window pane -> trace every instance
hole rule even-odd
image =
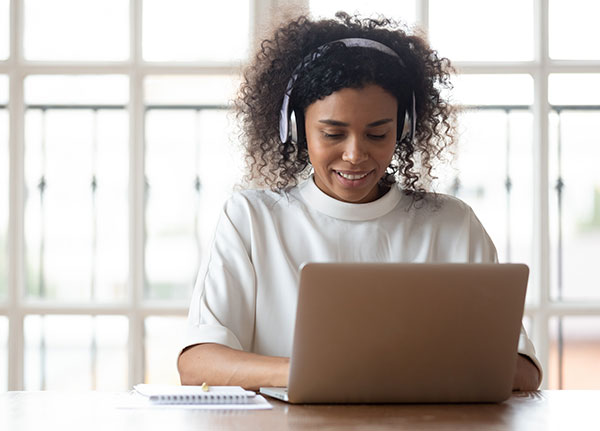
[[[549,75],[549,102],[553,105],[600,105],[600,74],[553,74]]]
[[[10,4],[9,0],[0,0],[0,60],[4,60],[8,58],[9,52],[9,41],[10,19]]]
[[[549,54],[552,59],[593,60],[600,59],[600,46],[598,42],[600,38],[600,28],[597,23],[600,12],[600,3],[596,0],[549,0]]]
[[[25,102],[30,105],[48,104],[52,105],[57,104],[77,105],[84,104],[111,105],[124,105],[128,102],[129,90],[127,77],[119,75],[77,75],[73,76],[57,75],[36,75],[25,78]]]
[[[148,61],[233,61],[245,59],[247,55],[249,40],[250,0],[224,0],[209,2],[190,0],[173,0],[166,2],[162,0],[143,0],[143,58]]]
[[[43,316],[35,315],[26,317],[24,322],[25,340],[25,390],[126,390],[128,385],[127,379],[128,371],[127,359],[128,339],[128,327],[127,318],[120,316]]]
[[[25,0],[24,15],[24,53],[26,58],[32,60],[84,61],[90,60],[103,61],[127,60],[129,54],[129,2],[121,0]]]
[[[380,15],[408,24],[414,24],[416,20],[416,0],[397,0],[393,1],[387,0],[373,0],[366,2],[363,0],[335,0],[331,1],[313,0],[309,0],[309,7],[311,14],[316,17],[332,18],[337,11],[344,11],[350,14],[359,14],[364,17],[376,17]]]
[[[176,365],[179,352],[181,348],[185,332],[186,317],[150,317],[145,319],[145,373],[144,382],[149,383],[172,384],[179,384],[180,381]]]
[[[432,47],[453,61],[520,61],[533,60],[534,49],[533,0],[507,0],[500,2],[491,2],[476,0],[429,0],[429,34]],[[509,22],[510,31],[506,30]]]
[[[553,318],[550,322],[550,346],[549,367],[547,374],[549,389],[600,389],[600,345],[600,317],[596,316],[592,317],[573,317]],[[562,355],[560,355],[561,339],[562,337]]]
[[[8,390],[8,319],[4,316],[0,316],[0,392]]]
[[[122,110],[37,110],[28,110],[26,117],[26,179],[27,195],[25,229],[26,244],[27,294],[37,297],[72,301],[83,300],[109,301],[125,299],[128,273],[128,152],[127,113]]]
[[[237,76],[225,75],[213,75],[199,76],[182,75],[178,76],[150,76],[145,79],[144,88],[145,99],[147,104],[154,105],[220,105],[224,106],[229,104],[235,96],[235,93],[239,85],[239,79]]]
[[[598,143],[597,125],[600,121],[600,110],[571,110],[550,114],[550,206],[552,298],[556,300],[579,300],[600,299],[600,275],[597,270],[598,258],[600,254],[600,171],[597,164],[600,159],[600,147]],[[560,132],[560,142],[557,136]]]
[[[454,102],[461,105],[523,105],[530,106],[533,102],[533,78],[529,75],[519,74],[486,75],[478,74],[463,74],[455,76],[453,80],[454,88],[450,95]]]
[[[597,257],[600,253],[600,172],[597,166],[600,159],[600,148],[597,144],[597,125],[600,118],[600,74],[552,74],[549,78],[549,100],[551,104],[561,109],[550,114],[550,163],[549,167],[550,189],[551,277],[551,297],[558,300],[584,300],[600,298],[600,276],[595,269],[597,264]]]
[[[0,105],[7,105],[8,103],[8,77],[5,75],[0,75]]]
[[[77,108],[61,109],[59,105],[65,100],[90,103],[94,100],[82,95],[77,100],[68,95],[54,104],[48,96],[38,97],[43,92],[42,77],[37,77],[33,100],[53,104],[49,109],[44,104],[26,111],[26,124],[25,172],[27,192],[25,220],[26,262],[26,291],[28,295],[43,298],[77,301],[93,300],[110,301],[125,299],[128,273],[128,115],[123,108],[110,109],[92,106]],[[106,83],[100,77],[97,83],[101,86]],[[68,77],[52,77],[66,82]],[[45,84],[51,86],[55,81],[51,79]],[[88,86],[95,82],[89,78]],[[103,101],[111,102],[107,96]]]

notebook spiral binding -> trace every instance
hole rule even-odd
[[[248,396],[244,394],[228,394],[206,393],[204,394],[180,395],[155,395],[150,397],[150,402],[161,404],[244,404],[248,403]]]

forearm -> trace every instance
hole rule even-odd
[[[205,382],[210,385],[236,385],[255,390],[262,386],[287,386],[289,370],[289,358],[265,356],[233,349],[219,344],[208,343],[193,346],[184,351],[179,357],[178,368],[182,385],[199,385]]]
[[[513,391],[530,391],[538,389],[540,383],[540,372],[531,360],[526,356],[518,354],[516,370],[513,382]]]

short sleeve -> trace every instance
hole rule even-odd
[[[203,343],[216,343],[240,350],[250,350],[254,331],[255,311],[255,274],[247,246],[240,232],[240,228],[232,218],[232,213],[238,221],[243,220],[243,208],[236,208],[236,203],[230,200],[221,214],[216,230],[208,261],[199,275],[193,293],[190,307],[184,348],[191,345]]]

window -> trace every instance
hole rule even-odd
[[[460,120],[460,138],[454,163],[438,172],[437,190],[457,195],[473,207],[495,242],[501,262],[522,261],[531,267],[525,322],[545,369],[545,388],[600,388],[600,376],[595,365],[599,350],[600,288],[594,258],[600,253],[600,157],[596,127],[600,114],[600,53],[598,49],[597,2],[590,0],[537,0],[496,2],[425,0],[322,1],[304,0],[230,0],[217,2],[137,0],[0,0],[0,389],[126,389],[139,382],[177,382],[176,355],[199,260],[205,255],[220,206],[240,175],[241,162],[228,109],[239,79],[240,65],[250,57],[254,40],[284,6],[326,17],[340,9],[373,17],[380,13],[425,29],[434,48],[452,60],[458,71],[453,99],[464,107]]]

